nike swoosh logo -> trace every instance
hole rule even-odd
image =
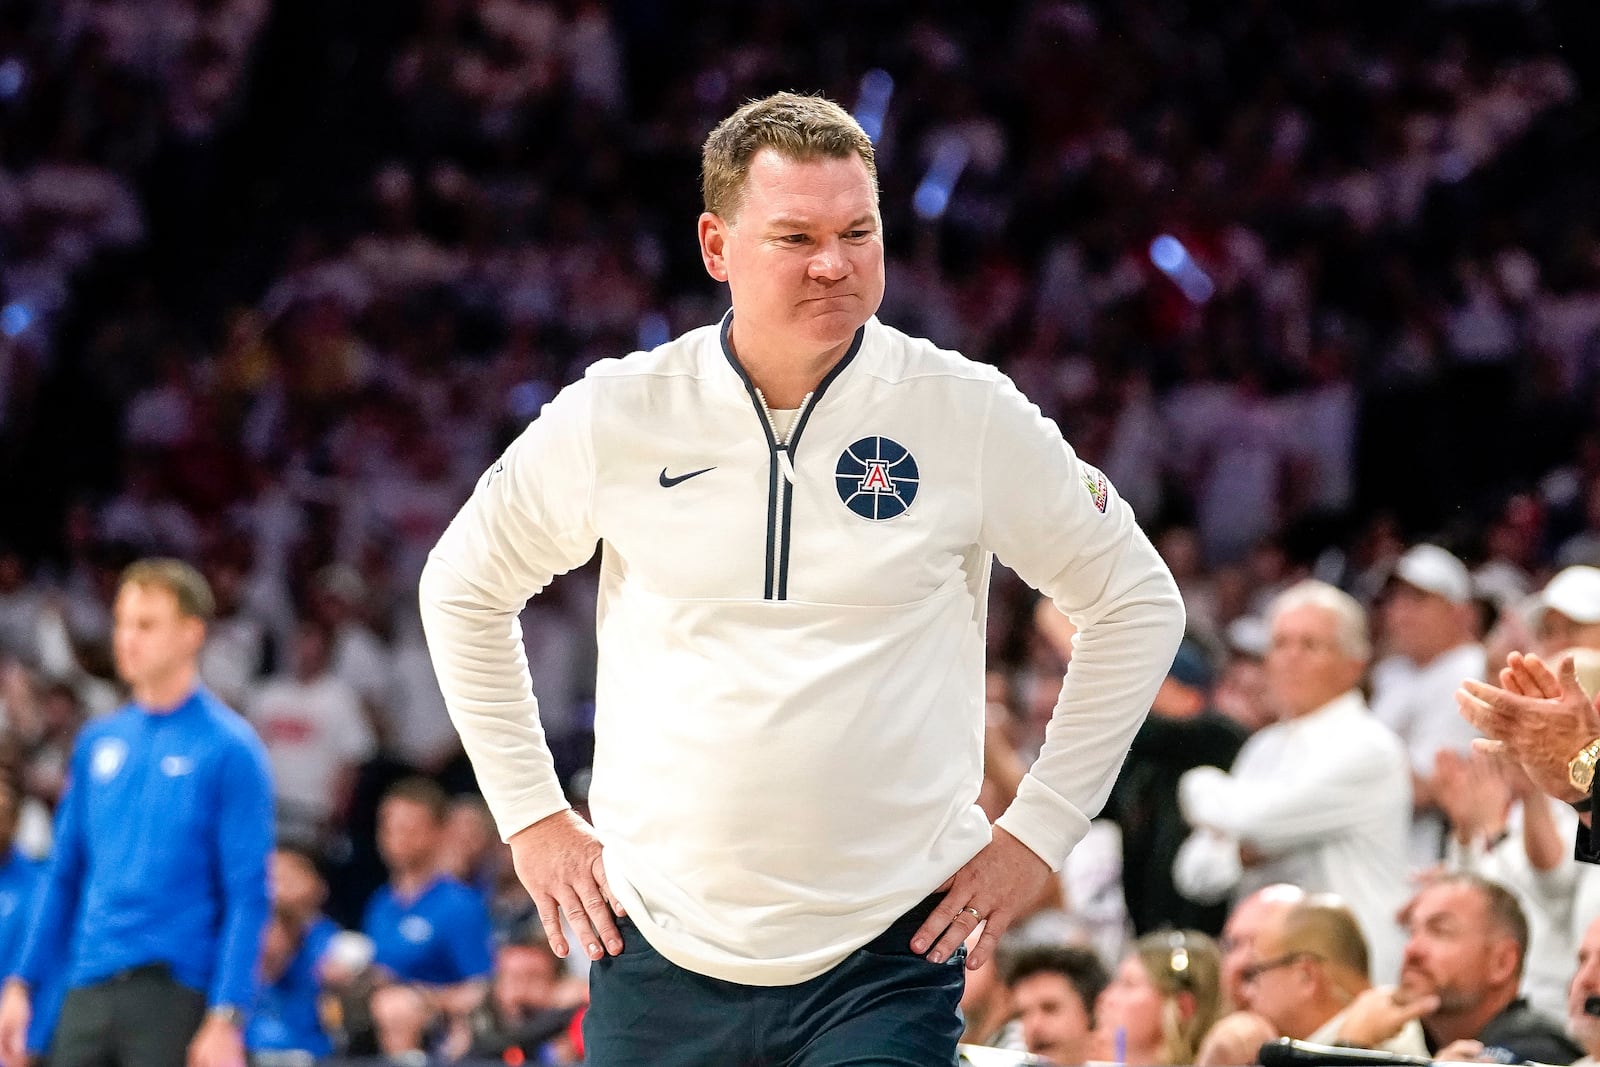
[[[664,466],[659,477],[659,484],[663,487],[669,488],[702,474],[717,469],[714,467],[709,467],[676,476],[669,476]]]

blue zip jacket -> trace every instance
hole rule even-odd
[[[201,687],[176,708],[163,714],[132,704],[84,729],[74,749],[68,787],[59,808],[48,887],[34,913],[17,975],[37,989],[65,954],[68,989],[93,984],[128,968],[165,962],[179,982],[207,994],[208,1006],[250,1007],[256,1000],[256,962],[268,909],[267,864],[274,831],[270,774],[263,746],[249,724]]]

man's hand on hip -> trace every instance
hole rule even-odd
[[[563,912],[591,961],[605,954],[618,955],[624,947],[612,915],[626,914],[606,881],[602,859],[603,848],[592,828],[569,808],[549,816],[510,836],[515,871],[537,907],[547,938],[557,957],[566,958],[570,949],[559,921]]]
[[[981,922],[985,926],[979,941],[969,954],[967,968],[976,969],[992,956],[998,942],[1022,907],[1036,900],[1052,872],[1038,855],[1003,829],[994,828],[992,841],[966,864],[942,888],[946,895],[913,937],[910,948],[936,962],[944,962]]]

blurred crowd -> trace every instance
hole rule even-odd
[[[220,602],[203,665],[208,684],[261,730],[277,775],[285,856],[316,887],[279,906],[263,969],[293,984],[319,918],[356,931],[396,869],[446,870],[480,897],[491,941],[460,975],[463,999],[372,980],[352,939],[313,1021],[332,1049],[463,1056],[511,969],[537,956],[550,985],[514,1013],[567,1024],[583,984],[538,946],[434,684],[414,609],[416,574],[441,529],[504,444],[583,368],[717,318],[727,302],[702,271],[693,239],[699,140],[738,100],[782,88],[821,89],[855,110],[876,138],[890,266],[883,319],[1006,370],[1134,505],[1182,585],[1193,631],[1102,820],[1019,943],[1073,941],[1112,965],[1164,923],[1215,935],[1253,880],[1199,886],[1172,873],[1196,829],[1179,803],[1174,756],[1228,773],[1243,745],[1284,718],[1285,693],[1267,684],[1277,595],[1308,578],[1348,591],[1372,625],[1371,709],[1406,746],[1407,840],[1386,873],[1388,902],[1412,873],[1502,861],[1548,875],[1526,787],[1468,755],[1447,696],[1461,673],[1481,674],[1512,648],[1583,646],[1600,608],[1577,565],[1600,564],[1600,225],[1594,85],[1563,44],[1573,29],[1563,4],[1185,2],[856,3],[827,17],[803,5],[552,0],[421,0],[299,6],[260,0],[0,0],[0,752],[15,784],[18,849],[42,857],[76,727],[120,700],[107,651],[109,598],[123,563],[156,552],[200,563]],[[993,590],[990,804],[1036,748],[1070,654],[1070,628],[1002,570]],[[583,802],[594,652],[592,575],[563,577],[523,613],[524,640],[544,723],[574,801]],[[1543,1009],[1562,1015],[1581,921],[1581,879],[1571,880],[1567,921],[1529,983]],[[445,792],[398,802],[424,813],[384,843],[385,797],[420,776]],[[1257,827],[1200,827],[1260,861]],[[1399,929],[1373,930],[1363,911],[1376,960],[1406,953]],[[1520,887],[1536,932],[1554,913]],[[552,1029],[547,1063],[578,1055]]]

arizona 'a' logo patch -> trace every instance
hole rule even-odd
[[[916,460],[904,446],[886,437],[874,436],[858,440],[842,453],[836,466],[836,489],[844,505],[858,516],[873,521],[889,520],[902,514],[912,505],[918,491],[920,478]]]
[[[1109,493],[1107,480],[1103,474],[1095,468],[1085,465],[1082,477],[1082,482],[1089,494],[1096,508],[1102,513],[1106,511]]]

